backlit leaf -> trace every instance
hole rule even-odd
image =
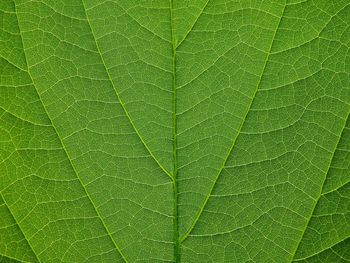
[[[347,0],[45,0],[0,0],[0,262],[187,262],[279,262],[350,262],[350,4]]]

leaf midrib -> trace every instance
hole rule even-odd
[[[173,114],[172,112],[173,126],[173,164],[173,200],[174,198],[173,207],[173,229],[174,235],[173,233],[174,251],[174,258],[175,262],[180,262],[180,249],[179,232],[178,209],[178,183],[177,178],[178,170],[177,149],[178,151],[177,142],[177,98],[176,75],[176,47],[177,49],[176,42],[174,33],[173,14],[173,0],[169,0],[170,6],[169,5],[170,10],[170,21],[172,56],[172,108]]]

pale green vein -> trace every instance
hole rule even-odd
[[[103,65],[108,76],[110,82],[113,88],[115,95],[121,106],[127,118],[142,143],[150,155],[164,173],[173,181],[174,181],[173,177],[170,172],[167,171],[154,155],[143,139],[141,135],[135,125],[131,117],[126,108],[125,104],[121,99],[121,98],[107,67],[101,52],[99,45],[97,41],[88,15],[86,9],[84,1],[82,0],[82,2],[87,21],[89,26],[97,49]]]
[[[8,210],[15,222],[21,232],[23,236],[27,242],[29,246],[36,258],[39,263],[40,263],[40,261],[36,253],[35,252],[35,251],[31,245],[28,238],[26,236],[24,232],[18,222],[16,218],[12,212],[4,197],[3,196],[3,195],[0,191],[0,198],[2,199]],[[8,257],[7,255],[6,257]],[[15,260],[17,260],[16,258]]]
[[[341,255],[340,254],[338,251],[334,250],[334,246],[329,249],[335,254],[335,255],[344,260],[347,262],[350,262],[350,259],[348,258],[346,258]],[[343,242],[345,242],[349,240],[349,238],[346,239],[341,242],[336,245],[338,245]]]
[[[134,21],[143,29],[155,36],[161,40],[166,42],[169,43],[169,40],[166,39],[152,31],[148,28],[144,26],[133,16],[127,11],[129,10],[127,10],[117,3],[115,3],[118,7],[124,11],[127,16],[128,16]]]
[[[71,160],[71,158],[55,126],[54,126],[49,114],[39,92],[36,87],[33,78],[30,72],[28,68],[28,70],[28,74],[31,79],[32,82],[38,96],[47,116],[60,142],[69,162],[75,174],[85,193],[93,207],[103,226],[112,242],[114,246],[125,262],[128,262],[125,257],[118,245],[116,243],[107,227],[91,197],[82,181],[75,168]],[[23,42],[23,39],[20,24],[18,21],[18,27],[19,29],[22,42],[24,54],[27,65],[27,67],[29,68],[26,54]],[[17,17],[17,22],[18,20],[17,9],[15,1],[14,2],[16,15]]]
[[[350,183],[350,179],[349,181],[347,181],[344,183],[338,186],[334,189],[330,190],[326,192],[324,192],[323,191],[322,196],[325,196],[334,192],[338,191],[342,188]],[[340,151],[342,150],[338,148],[337,150]],[[344,169],[346,169],[345,167]]]
[[[214,181],[208,195],[206,197],[203,204],[199,210],[192,224],[188,230],[180,239],[180,243],[184,242],[191,233],[196,225],[207,204],[217,182],[224,168],[227,161],[233,150],[237,140],[241,132],[241,130],[244,124],[248,114],[252,106],[254,99],[261,84],[262,79],[271,53],[274,41],[283,16],[286,8],[286,4],[285,4],[282,11],[279,21],[275,30],[273,34],[268,53],[267,54],[264,63],[262,71],[251,100],[249,104],[243,119],[237,132],[237,134],[232,143],[220,168],[214,179]]]
[[[1,106],[0,105],[0,109],[4,111],[6,113],[21,121],[35,126],[42,127],[50,127],[50,125],[42,124],[36,122],[30,121],[32,120],[27,120],[6,109]],[[28,73],[27,71],[24,72]]]
[[[175,262],[180,262],[180,254],[179,233],[178,210],[178,196],[177,173],[178,169],[177,152],[177,109],[176,111],[177,106],[176,101],[177,103],[176,80],[176,51],[173,20],[173,0],[170,0],[170,22],[171,28],[172,50],[172,66],[173,71],[172,78],[173,100],[172,98],[173,104],[173,162],[174,167],[173,180],[173,190],[174,206],[173,210],[174,210],[173,214],[174,218],[173,228],[174,234],[174,256]]]
[[[347,118],[344,121],[344,125],[340,134],[340,136],[338,136],[336,144],[329,161],[327,170],[323,181],[319,191],[318,197],[315,201],[314,205],[312,209],[309,217],[306,224],[305,228],[304,228],[298,243],[296,246],[295,251],[291,254],[293,255],[292,260],[296,261],[298,260],[294,260],[295,255],[299,248],[306,231],[307,230],[310,223],[315,210],[320,199],[323,195],[322,193],[329,171],[331,167],[332,162],[334,158],[336,150],[338,146],[343,133],[346,127],[347,120],[349,117],[350,111],[350,107],[347,114]]]
[[[20,260],[16,258],[9,256],[1,254],[0,255],[0,262],[6,262],[8,260],[14,261],[22,263],[31,263],[31,262]]]
[[[179,48],[179,47],[184,41],[188,36],[193,29],[201,15],[205,12],[204,11],[208,4],[210,0],[207,0],[206,4],[203,7],[199,14],[190,28],[186,33],[184,36],[175,47],[175,49]]]
[[[20,70],[26,72],[26,70],[17,65],[8,59],[3,56],[0,57],[0,58],[7,62],[7,63]]]
[[[334,244],[333,244],[330,246],[320,251],[318,251],[318,252],[306,257],[294,260],[291,261],[296,262],[308,259],[318,255],[319,254],[326,251],[330,249],[332,249],[333,252],[338,256],[342,258],[342,257],[333,250],[334,247],[349,239],[348,237],[346,238],[345,238]]]

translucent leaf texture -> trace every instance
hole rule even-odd
[[[350,4],[347,0],[60,0],[0,0],[0,262],[183,262],[187,263],[210,262],[313,262],[332,263],[350,262]]]

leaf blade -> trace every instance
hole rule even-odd
[[[287,1],[285,6],[279,1],[184,1],[180,0],[158,1],[76,0],[50,1],[16,0],[17,12],[13,0],[5,0],[0,3],[0,105],[0,192],[18,224],[0,221],[0,231],[7,230],[5,238],[0,241],[0,261],[30,260],[30,246],[40,262],[136,262],[141,261],[164,262],[293,262],[342,262],[348,259],[346,251],[349,233],[347,204],[349,173],[347,128],[343,129],[349,114],[350,105],[348,44],[349,6],[347,1]],[[8,250],[6,242],[25,243],[17,228],[21,229],[29,244]]]

